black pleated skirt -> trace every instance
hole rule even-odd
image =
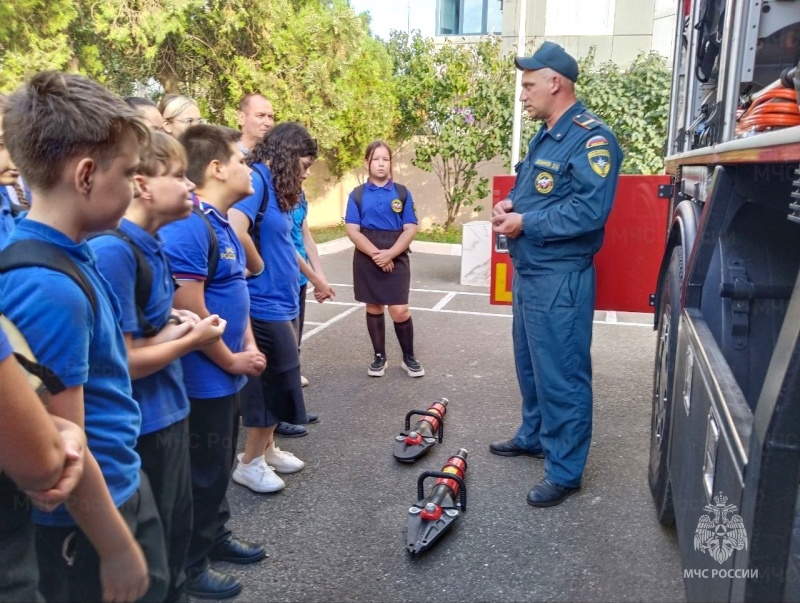
[[[385,272],[375,264],[372,258],[355,248],[353,259],[353,272],[354,294],[356,300],[362,303],[384,305],[403,305],[408,304],[410,281],[410,268],[409,254],[408,249],[394,259],[394,269],[390,272]],[[361,232],[374,244],[380,249],[388,249],[392,247],[403,231],[395,231],[377,230],[362,228]]]

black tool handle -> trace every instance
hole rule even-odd
[[[451,479],[457,482],[460,486],[459,493],[460,506],[462,511],[466,511],[467,505],[467,494],[465,482],[462,478],[454,474],[440,471],[427,471],[419,476],[417,485],[418,491],[418,500],[424,500],[424,482],[426,478],[433,477]]]
[[[413,411],[408,412],[405,418],[405,429],[406,431],[410,430],[410,418],[415,415],[419,415],[431,417],[437,419],[439,423],[438,434],[438,442],[441,443],[443,442],[443,429],[444,421],[442,416],[433,412],[416,410],[411,410]]]

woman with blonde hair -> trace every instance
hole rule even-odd
[[[206,121],[201,115],[197,102],[191,98],[183,95],[167,94],[161,98],[158,107],[163,119],[163,130],[174,137],[179,138],[183,132],[193,125],[198,124],[206,123]]]

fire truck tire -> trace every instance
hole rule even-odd
[[[674,525],[674,512],[668,466],[668,456],[673,398],[673,386],[677,348],[677,340],[680,315],[680,294],[684,271],[683,250],[680,244],[673,249],[667,271],[664,276],[659,311],[658,334],[654,373],[648,481],[655,505],[658,522],[668,526]]]

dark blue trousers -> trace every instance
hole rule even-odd
[[[239,393],[217,398],[204,399],[190,398],[191,410],[189,417],[190,463],[192,490],[192,532],[185,563],[188,578],[193,578],[209,566],[208,555],[215,546],[231,536],[231,532],[226,526],[230,511],[226,495],[237,445],[239,425]]]
[[[591,359],[590,352],[595,292],[595,271],[592,267],[571,273],[524,276],[515,273],[512,286],[513,300],[513,338],[516,369],[522,397],[522,423],[515,437],[515,444],[531,451],[543,451],[545,455],[545,476],[560,485],[574,487],[580,485],[591,439],[592,419]]]
[[[189,421],[188,417],[159,430],[140,436],[137,442],[136,449],[141,458],[143,470],[148,477],[163,528],[169,572],[169,584],[164,601],[168,603],[186,600],[185,589],[186,576],[184,566],[192,531],[192,488],[190,464],[189,433]]]

